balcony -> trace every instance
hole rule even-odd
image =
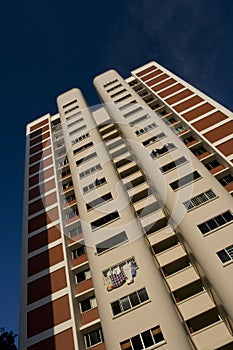
[[[154,244],[152,248],[153,248],[155,254],[159,254],[179,244],[179,242],[176,235],[173,235],[169,237],[158,242],[159,243]]]
[[[190,298],[183,301],[178,304],[177,305],[177,306],[183,317],[185,321],[198,315],[209,310],[214,308],[215,306],[206,290],[202,292],[193,296]]]
[[[81,282],[79,282],[76,286],[76,288],[77,294],[80,294],[85,292],[93,288],[93,283],[92,278],[90,278],[85,280]]]
[[[182,245],[180,244],[176,244],[178,245],[174,246],[167,250],[161,253],[156,255],[157,260],[160,266],[164,266],[170,264],[172,264],[173,261],[181,261],[178,259],[181,259],[185,257],[186,255],[186,253]]]
[[[157,252],[161,252],[163,250],[158,250],[156,253],[157,245],[157,244],[159,245],[161,241],[162,245],[163,243],[166,239],[171,239],[174,237],[176,237],[175,233],[172,228],[168,225],[166,226],[158,232],[154,234],[148,236],[148,239],[150,243],[153,248],[155,247],[154,252],[155,250],[155,255]],[[160,247],[158,248],[160,249]],[[163,245],[162,246],[163,248]]]
[[[168,222],[167,218],[165,216],[161,218],[155,222],[151,225],[146,226],[145,225],[144,230],[147,235],[153,234],[160,230],[165,228],[167,226]]]
[[[99,319],[99,317],[98,308],[96,307],[94,308],[89,310],[82,313],[81,314],[81,321],[82,325],[85,325],[98,319]]]
[[[193,334],[191,334],[191,337],[195,345],[198,350],[211,349],[216,349],[229,343],[232,341],[232,337],[229,332],[224,322],[218,318],[215,323],[202,329],[197,332]],[[229,350],[232,349],[231,344]]]
[[[182,270],[181,270],[175,274],[165,277],[171,291],[173,291],[181,288],[199,279],[199,276],[193,267],[194,266],[189,265],[188,267]]]
[[[122,179],[131,175],[137,171],[139,170],[138,165],[135,164],[135,165],[125,170],[120,172],[119,174],[121,178]]]
[[[145,183],[145,179],[144,176],[139,176],[139,177],[135,179],[130,182],[125,183],[125,187],[127,191],[128,191],[140,185]]]

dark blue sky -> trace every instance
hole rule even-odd
[[[92,80],[97,74],[112,68],[117,69],[122,76],[127,77],[130,71],[152,60],[157,61],[225,106],[232,110],[233,106],[232,94],[233,88],[232,58],[233,50],[233,28],[232,24],[233,6],[232,0],[154,0],[82,1],[72,0],[68,1],[54,0],[23,0],[5,3],[1,7],[0,21],[1,49],[1,87],[1,118],[2,126],[1,139],[2,161],[1,181],[2,185],[0,258],[1,270],[0,307],[0,325],[17,331],[18,325],[21,242],[21,228],[24,158],[25,124],[46,113],[56,114],[56,97],[61,93],[73,87],[81,87],[90,105],[99,101],[92,86]]]

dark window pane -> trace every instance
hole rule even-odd
[[[203,223],[203,224],[198,225],[199,228],[202,233],[204,234],[210,231],[210,228],[205,224],[207,223]]]
[[[90,334],[91,345],[93,345],[101,342],[101,339],[99,330],[92,332]]]
[[[220,259],[223,263],[228,261],[231,260],[227,253],[226,254],[225,250],[220,250],[222,251],[217,252],[217,254]]]
[[[213,219],[212,219],[208,221],[207,224],[210,228],[210,230],[213,230],[218,227],[218,226],[217,222]]]
[[[122,312],[120,306],[119,301],[115,301],[117,302],[114,302],[111,304],[113,313],[113,315],[116,315]]]
[[[226,221],[223,217],[224,216],[220,215],[214,218],[218,225],[219,226],[223,225],[227,222]]]
[[[129,298],[132,306],[136,306],[136,305],[140,304],[140,302],[138,298],[137,293],[133,293],[129,295]]]
[[[142,336],[143,341],[145,348],[149,347],[155,344],[154,343],[150,330],[146,331],[141,334]]]
[[[123,297],[125,298],[120,299],[121,305],[124,311],[125,311],[131,308],[130,303],[128,297]]]
[[[131,339],[133,347],[134,350],[142,350],[144,348],[140,337],[138,334],[137,336],[136,336],[132,338]]]
[[[138,293],[140,301],[143,302],[149,299],[148,295],[145,288],[144,288],[140,290],[139,289]]]
[[[233,214],[229,211],[226,212],[221,215],[226,219],[227,223],[228,222],[233,220]]]

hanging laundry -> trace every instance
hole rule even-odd
[[[133,277],[131,271],[131,267],[127,261],[123,266],[122,268],[127,278],[127,281],[126,279],[127,284],[129,284],[133,282]]]
[[[132,262],[130,262],[131,267],[131,271],[132,277],[135,277],[137,273],[135,264]]]
[[[119,265],[115,270],[110,276],[110,278],[114,288],[116,288],[120,286],[125,282],[127,278],[123,270],[120,270]]]

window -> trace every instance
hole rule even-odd
[[[73,127],[75,125],[81,122],[81,121],[85,121],[83,120],[85,119],[81,118],[77,120],[76,120],[71,123],[67,125],[67,128]]]
[[[120,107],[119,108],[120,112],[121,111],[130,107],[134,104],[138,103],[136,102],[138,101],[135,100],[131,101],[128,103]]]
[[[229,185],[228,184],[233,182],[233,178],[232,174],[228,174],[230,175],[227,175],[218,180],[223,186]]]
[[[114,80],[107,83],[102,86],[105,88],[108,86],[113,84],[118,81],[118,79],[114,79]]]
[[[109,223],[114,220],[118,218],[119,218],[119,214],[118,211],[116,211],[99,218],[99,219],[92,222],[91,221],[91,226],[92,230],[93,230],[106,224]]]
[[[89,268],[85,270],[80,272],[75,275],[76,282],[77,284],[82,282],[86,280],[91,278],[91,271]]]
[[[90,174],[102,169],[101,165],[99,164],[96,165],[92,167],[91,168],[79,173],[79,175],[80,179],[88,175],[90,175]]]
[[[73,154],[76,155],[78,153],[83,151],[84,150],[93,146],[93,142],[90,142],[86,144],[81,147],[78,148],[73,151]]]
[[[228,262],[229,261],[233,260],[233,245],[231,245],[227,247],[216,253],[220,260],[224,263]]]
[[[144,147],[146,147],[151,144],[165,137],[166,136],[163,132],[159,134],[150,138],[143,142],[142,143]]]
[[[94,296],[83,300],[79,302],[80,308],[82,313],[86,311],[88,311],[96,307],[97,307],[97,302],[95,297]]]
[[[77,99],[73,100],[68,103],[64,105],[63,104],[63,109],[64,109],[69,106],[77,102]]]
[[[178,126],[180,127],[172,128],[172,130],[175,134],[179,134],[181,132],[186,130],[184,126]]]
[[[79,165],[82,163],[86,162],[93,158],[97,156],[97,154],[98,153],[94,152],[90,154],[85,157],[80,159],[77,161],[76,162],[77,167]]]
[[[122,232],[105,240],[101,242],[96,245],[96,250],[98,254],[99,254],[115,247],[128,241],[128,239],[127,235],[125,231]]]
[[[176,146],[172,143],[167,143],[169,144],[165,144],[162,148],[153,150],[150,155],[153,158],[151,159],[157,158],[170,150],[174,149],[175,147]]]
[[[188,161],[187,160],[185,157],[181,157],[177,159],[176,160],[169,163],[161,167],[160,166],[160,170],[163,174],[164,173],[175,168],[180,165],[181,165]]]
[[[84,125],[80,127],[70,132],[69,131],[69,136],[71,136],[80,131],[86,128],[86,125]]]
[[[64,112],[65,115],[73,111],[74,110],[78,109],[79,108],[78,104],[77,106],[75,106],[69,109]]]
[[[140,117],[129,123],[129,124],[131,127],[142,122],[143,121],[151,117],[149,116],[151,115],[145,114],[147,115],[144,115]]]
[[[110,92],[122,86],[121,82],[120,84],[118,84],[115,86],[105,91],[109,93]]]
[[[79,212],[78,214],[78,210],[79,209],[75,208],[74,209],[68,212],[66,212],[66,220],[68,220],[77,216],[78,216]]]
[[[66,197],[64,197],[64,204],[70,203],[71,202],[75,200],[76,199],[74,194],[71,195]]]
[[[193,148],[191,149],[192,153],[196,156],[199,156],[205,153],[206,152],[208,151],[202,146],[198,146],[200,147]]]
[[[86,349],[87,349],[96,345],[103,342],[104,341],[102,331],[100,327],[99,329],[98,329],[87,334],[84,337]]]
[[[85,254],[86,254],[86,249],[85,245],[81,245],[81,246],[71,252],[72,258],[73,260],[76,259],[81,256]]]
[[[103,204],[107,201],[113,198],[112,197],[112,196],[110,192],[102,196],[95,199],[88,203],[86,203],[86,206],[87,210],[90,210],[98,206]]]
[[[99,186],[101,186],[101,185],[106,183],[106,181],[105,177],[104,177],[100,179],[96,179],[95,181],[84,187],[83,188],[83,193],[89,192],[90,191]]]
[[[66,121],[68,121],[72,119],[77,117],[77,116],[81,115],[82,112],[80,111],[76,113],[71,115],[68,117],[66,117]]]
[[[73,145],[78,142],[90,136],[89,133],[85,133],[87,134],[82,135],[79,137],[71,141],[72,146]]]
[[[209,162],[205,164],[204,164],[207,169],[210,170],[220,165],[220,163],[216,160],[212,160],[214,161]]]
[[[141,107],[138,107],[135,109],[123,115],[124,118],[127,118],[133,115],[134,114],[135,114],[140,111],[144,109],[140,106]]]
[[[130,82],[129,83],[130,86],[133,86],[138,84],[138,81],[136,79]]]
[[[136,130],[135,133],[138,137],[139,136],[144,133],[149,131],[150,130],[155,129],[153,128],[157,127],[156,123],[151,123],[153,124],[150,124],[139,130]]]
[[[117,100],[113,101],[116,103],[118,103],[124,101],[126,99],[127,99],[133,95],[130,94],[128,94],[122,97]]]
[[[151,329],[145,331],[135,336],[120,343],[121,349],[124,350],[141,350],[146,349],[152,346],[164,341],[164,339],[160,326],[156,326]]]
[[[112,312],[114,316],[122,313],[128,310],[133,308],[138,305],[148,300],[149,300],[149,298],[147,292],[145,288],[142,288],[142,289],[123,297],[116,301],[112,303],[111,304]]]
[[[70,238],[74,237],[78,235],[82,232],[81,225],[79,225],[79,226],[72,229],[68,231],[68,235]]]
[[[193,172],[169,184],[173,190],[176,190],[181,187],[187,185],[191,183],[195,180],[201,177],[201,175],[196,171]]]
[[[202,233],[203,234],[205,234],[219,227],[224,225],[229,222],[233,221],[233,215],[231,211],[229,210],[225,212],[203,223],[197,226]]]
[[[121,90],[109,96],[112,98],[113,98],[123,93],[124,92],[128,91],[124,88],[124,89]],[[131,96],[130,94],[129,96]]]
[[[189,137],[183,139],[184,144],[186,145],[190,143],[190,142],[197,141],[193,136],[189,136]]]
[[[216,198],[216,194],[211,190],[209,190],[205,192],[198,195],[183,203],[186,209],[189,210],[199,206],[206,202],[207,202],[215,198]]]

